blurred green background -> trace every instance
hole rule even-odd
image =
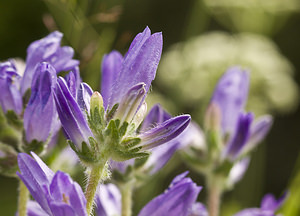
[[[25,59],[27,46],[33,41],[43,37],[53,30],[58,30],[64,33],[64,44],[72,46],[75,50],[77,59],[81,61],[81,74],[84,81],[99,90],[101,76],[100,67],[102,55],[116,48],[124,54],[135,34],[141,31],[148,25],[153,32],[162,31],[164,39],[163,55],[151,93],[148,97],[149,108],[155,102],[159,102],[173,114],[190,113],[195,121],[202,125],[202,116],[216,81],[228,66],[237,64],[251,71],[251,85],[248,108],[258,115],[271,112],[275,117],[275,123],[266,141],[255,151],[249,168],[243,180],[231,191],[224,195],[222,215],[229,215],[244,207],[258,206],[263,194],[271,192],[278,196],[285,190],[290,189],[290,198],[282,211],[287,215],[300,215],[298,198],[300,199],[299,183],[300,161],[299,157],[300,147],[300,110],[298,104],[300,75],[300,2],[296,0],[266,0],[246,1],[232,0],[228,1],[200,0],[175,1],[171,0],[89,0],[83,1],[69,0],[0,0],[0,61],[13,57]],[[169,175],[163,177],[161,172],[144,187],[143,194],[136,194],[145,197],[134,207],[138,209],[153,196],[164,190],[174,175],[188,168],[177,159],[172,159],[165,169]],[[17,182],[14,178],[0,177],[0,215],[14,215],[16,208]],[[203,185],[203,179],[192,172],[190,175],[199,185]],[[198,198],[205,203],[205,189]]]

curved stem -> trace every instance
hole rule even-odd
[[[27,214],[27,202],[29,198],[29,192],[27,188],[23,182],[21,181],[23,180],[19,180],[19,189],[18,206],[18,215],[21,216],[26,216]]]
[[[133,191],[132,185],[129,181],[128,183],[122,184],[120,187],[121,192],[122,196],[122,216],[131,216],[132,214],[132,189]]]
[[[91,215],[93,208],[95,194],[97,190],[97,187],[99,183],[102,179],[104,172],[106,163],[104,163],[97,166],[92,167],[89,175],[87,188],[86,189],[85,195],[87,202],[86,207],[88,216],[89,215]]]

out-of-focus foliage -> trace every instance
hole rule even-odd
[[[233,0],[204,0],[205,4],[206,4],[210,11],[218,20],[221,23],[231,30],[240,31],[254,32],[264,34],[271,34],[277,31],[285,22],[290,15],[300,10],[300,1],[296,0],[245,0],[241,1]]]
[[[281,215],[288,215],[286,216],[293,215],[300,215],[300,207],[299,203],[300,199],[300,186],[299,188],[300,182],[300,157],[298,157],[297,168],[295,177],[293,178],[288,190],[289,190],[289,195],[288,199],[283,207],[281,212],[279,212],[283,214]]]
[[[238,65],[249,70],[251,79],[249,99],[247,105],[247,109],[252,111],[256,114],[272,112],[278,112],[283,113],[294,109],[298,103],[298,89],[293,77],[293,68],[291,64],[278,50],[275,44],[267,38],[257,35],[244,33],[235,35],[219,32],[205,34],[192,39],[184,43],[180,43],[173,46],[169,51],[165,52],[160,64],[157,81],[160,86],[164,86],[166,95],[174,101],[177,107],[189,108],[198,115],[203,113],[198,111],[204,108],[211,95],[214,86],[219,78],[229,66]]]

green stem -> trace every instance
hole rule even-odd
[[[132,192],[133,188],[131,182],[127,182],[127,183],[121,185],[120,188],[122,196],[122,216],[131,216],[132,214]]]
[[[21,216],[26,216],[27,214],[27,202],[29,198],[29,192],[27,188],[23,182],[21,181],[23,180],[19,180],[19,189],[18,206],[18,215]]]
[[[212,180],[208,185],[208,205],[209,216],[219,216],[220,205],[221,201],[222,189],[221,191],[220,185],[216,179],[212,179]]]
[[[105,168],[105,164],[107,163],[104,163],[97,166],[92,167],[91,170],[88,180],[88,184],[86,190],[85,195],[87,202],[86,207],[88,215],[91,215],[93,208],[95,194],[97,190],[97,187],[99,183],[102,179]]]

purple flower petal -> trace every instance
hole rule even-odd
[[[245,147],[244,152],[248,152],[250,151],[258,145],[265,137],[271,128],[271,127],[273,123],[273,118],[270,116],[268,114],[257,119],[252,125],[250,129],[250,134],[249,139],[246,146]]]
[[[48,216],[50,215],[46,213],[40,206],[37,202],[30,200],[29,202],[28,200],[27,207],[27,215],[30,216]]]
[[[271,194],[266,194],[263,198],[261,202],[261,209],[263,210],[267,210],[275,212],[278,208],[279,209],[282,204],[283,204],[287,197],[287,193],[284,193],[277,201],[275,197],[275,196]]]
[[[9,110],[13,110],[16,114],[21,114],[23,108],[21,95],[19,91],[19,85],[21,78],[17,72],[16,68],[13,62],[14,61],[8,61],[6,62],[0,63],[0,93],[1,91],[0,100],[0,104],[2,108],[5,113]]]
[[[79,185],[71,179],[69,175],[60,171],[58,171],[53,178],[51,183],[50,186],[50,193],[52,197],[52,201],[50,206],[52,206],[52,204],[56,204],[65,203],[71,206],[73,210],[75,215],[81,216],[86,215],[86,200],[84,199],[84,195]]]
[[[133,86],[141,82],[146,84],[145,88],[147,93],[150,87],[152,81],[155,77],[157,67],[161,56],[162,46],[162,33],[156,33],[151,35],[149,28],[146,28],[143,33],[139,34],[134,40],[132,45],[130,47],[128,52],[124,58],[121,71],[114,83],[111,90],[111,95],[109,98],[108,106],[111,107],[115,104],[120,102],[128,90]]]
[[[167,142],[178,136],[185,128],[189,125],[191,117],[188,115],[183,115],[175,117],[174,117],[166,121],[154,128],[145,132],[140,134],[139,136],[141,139],[141,144],[140,144],[145,150],[150,149]]]
[[[203,204],[199,202],[195,203],[194,203],[191,209],[189,209],[189,211],[188,216],[209,216],[208,212],[204,204]]]
[[[229,69],[228,69],[226,73],[222,76],[217,85],[214,92],[211,102],[216,104],[220,107],[221,111],[221,116],[222,120],[221,122],[223,133],[232,133],[234,130],[239,117],[239,112],[243,111],[247,98],[249,86],[249,76],[247,72],[242,70],[238,67],[234,67]]]
[[[192,207],[196,200],[201,188],[196,185],[190,178],[185,178],[187,172],[175,177],[175,178],[170,185],[167,191],[151,200],[140,212],[138,215],[141,216],[147,216],[154,215],[158,216],[173,215],[184,216],[188,215],[189,211]]]
[[[80,149],[82,142],[89,143],[88,138],[93,136],[93,135],[88,125],[87,121],[78,104],[71,94],[64,79],[60,76],[57,81],[55,100],[57,108],[58,113],[63,127],[65,132],[74,144]]]
[[[75,182],[71,179],[69,175],[59,171],[55,174],[48,168],[36,154],[32,153],[34,159],[28,155],[24,153],[20,153],[18,156],[18,160],[19,166],[21,173],[16,172],[26,186],[33,197],[41,207],[47,214],[47,215],[56,216],[72,215],[77,216],[87,216],[86,209],[86,200],[82,190],[80,186]],[[36,208],[36,205],[34,205],[33,215],[38,210],[42,212],[42,210]]]
[[[122,67],[123,59],[122,55],[118,52],[116,51],[112,51],[112,52],[104,56],[102,62],[102,69],[101,90],[101,94],[103,98],[104,104],[105,109],[107,109],[109,98],[111,96],[114,82],[118,79],[117,78],[120,74]]]
[[[56,73],[54,68],[50,64],[46,63],[41,63],[38,68],[33,79],[32,86],[31,96],[27,106],[24,113],[24,125],[26,136],[26,141],[30,142],[34,140],[41,141],[45,142],[48,138],[51,133],[54,126],[57,122],[56,118],[57,116],[54,99],[54,89],[56,81]]]
[[[161,123],[171,118],[172,116],[163,110],[163,109],[159,104],[155,104],[157,105],[154,105],[145,118],[142,124],[140,131],[144,132],[150,129],[155,127],[156,125]]]
[[[286,197],[287,194],[285,193],[284,195],[277,200],[276,200],[274,196],[270,194],[265,195],[261,203],[261,208],[251,208],[245,209],[234,215],[235,216],[275,216],[275,213],[278,209],[283,203],[285,201]]]
[[[146,93],[145,87],[145,83],[139,83],[129,89],[127,93],[121,101],[114,117],[114,119],[120,119],[122,123],[123,122],[125,121],[130,123],[137,112],[139,107],[143,100]]]
[[[224,155],[222,155],[229,158],[232,160],[236,159],[248,140],[250,133],[250,127],[252,122],[255,116],[251,113],[243,114],[242,112],[239,116],[238,122],[234,133],[231,139],[224,150]]]
[[[106,184],[108,185],[100,185],[100,190],[96,195],[96,207],[97,205],[96,211],[98,216],[110,216],[121,215],[121,194],[119,190],[115,185],[111,184]]]
[[[57,74],[61,71],[67,71],[75,67],[79,64],[79,61],[72,59],[74,52],[71,47],[60,47],[60,43],[63,35],[60,32],[56,31],[51,33],[47,36],[30,44],[27,50],[26,66],[21,86],[21,93],[24,94],[30,87],[35,71],[37,65],[42,62],[48,62],[52,64],[56,70]]]
[[[250,162],[250,158],[248,157],[246,157],[234,164],[234,165],[231,169],[229,173],[228,180],[228,185],[231,186],[232,186],[241,180],[245,173],[248,167]]]
[[[47,196],[48,195],[44,193],[44,188],[43,190],[44,185],[46,185],[50,184],[51,179],[53,178],[54,174],[41,160],[36,161],[33,159],[28,155],[24,153],[19,153],[18,156],[18,162],[21,173],[17,172],[17,174],[21,179],[24,183],[30,192],[33,197],[47,213],[51,214],[51,211],[48,205]],[[33,153],[32,155],[35,157],[38,157]]]
[[[86,83],[81,83],[78,90],[77,97],[77,102],[79,105],[81,109],[84,113],[87,112],[89,113],[90,111],[90,100],[93,93],[93,91],[91,87]]]

